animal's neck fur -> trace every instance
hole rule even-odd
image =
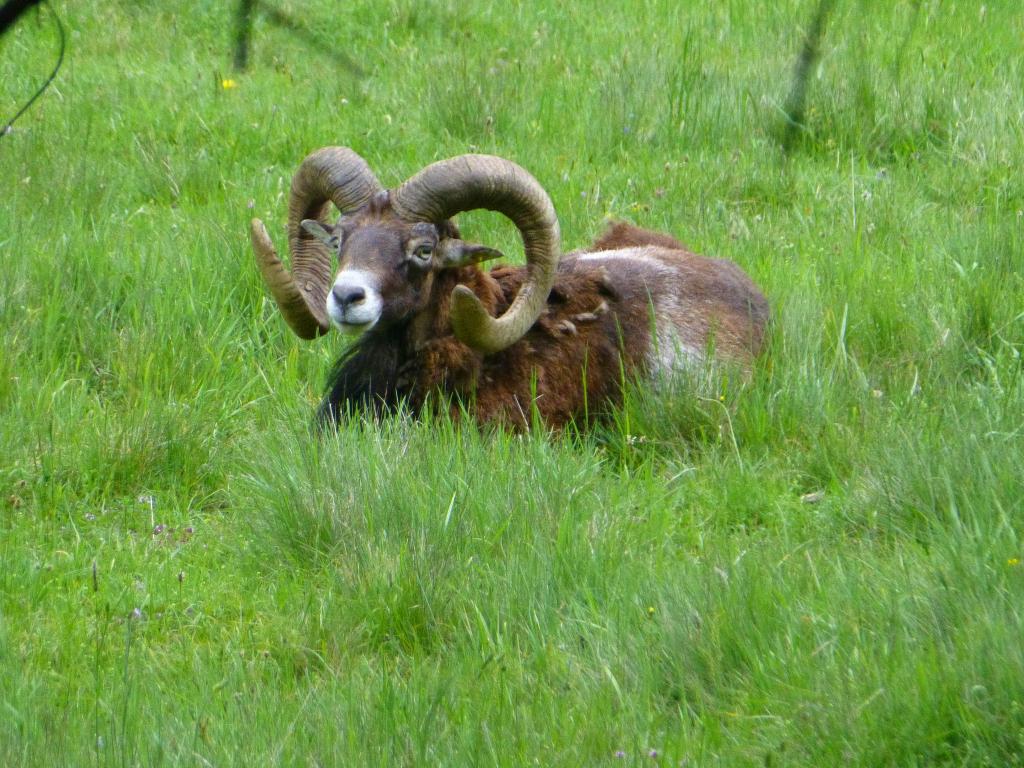
[[[431,290],[431,296],[425,309],[414,317],[410,323],[409,335],[414,347],[419,347],[427,340],[442,338],[452,334],[450,322],[452,292],[457,285],[467,286],[481,301],[484,307],[493,316],[503,313],[508,306],[497,282],[487,273],[475,266],[468,266],[455,269],[444,270],[436,274]]]
[[[507,309],[507,301],[498,284],[490,275],[474,266],[441,271],[437,274],[425,310],[401,323],[367,332],[346,350],[335,364],[328,378],[327,393],[318,410],[318,421],[331,422],[349,412],[369,411],[379,416],[404,404],[413,412],[417,412],[432,389],[443,381],[474,381],[481,357],[454,338],[450,326],[451,292],[457,284],[466,285],[477,295],[492,316]],[[439,343],[443,343],[445,363],[440,368],[418,364],[423,357],[437,356]],[[421,375],[424,370],[434,371],[435,376],[429,379]]]

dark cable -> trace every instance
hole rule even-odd
[[[17,19],[20,15],[26,11],[33,5],[37,4],[41,0],[7,0],[9,1],[0,8],[0,34],[3,34]]]
[[[13,123],[24,114],[43,93],[56,77],[62,65],[66,47],[66,37],[64,28],[55,10],[50,4],[45,3],[58,29],[60,49],[56,65],[48,78],[29,100],[4,126],[0,133],[0,137],[4,136],[11,132]]]

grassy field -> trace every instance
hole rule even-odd
[[[780,148],[793,65],[817,1],[566,3],[279,0],[312,36],[306,40],[257,13],[249,72],[231,70],[233,3],[148,2],[58,3],[68,34],[68,58],[54,86],[0,143],[0,327],[0,764],[7,766],[448,765],[1003,766],[1024,764],[1024,278],[1024,10],[1019,3],[837,0],[809,86],[805,128],[788,156]],[[611,216],[672,232],[698,251],[734,259],[766,290],[775,311],[770,348],[749,383],[700,374],[655,394],[638,388],[613,422],[584,436],[506,435],[437,420],[352,424],[317,442],[308,427],[339,337],[304,344],[289,333],[259,281],[246,240],[249,217],[261,216],[281,243],[289,176],[306,152],[329,143],[353,146],[389,185],[442,157],[469,151],[495,152],[527,166],[552,194],[568,249],[588,242]],[[46,7],[0,39],[0,117],[7,118],[46,76],[58,44]],[[491,213],[461,217],[466,235],[516,254],[515,231]]]

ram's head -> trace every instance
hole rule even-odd
[[[289,211],[289,244],[292,266],[291,274],[282,265],[261,221],[252,220],[252,241],[260,269],[287,322],[300,337],[311,338],[326,332],[332,324],[344,331],[359,332],[404,320],[425,308],[435,273],[501,256],[497,250],[461,241],[451,218],[460,212],[481,208],[498,211],[514,221],[523,239],[529,275],[506,314],[492,319],[469,289],[461,285],[452,292],[451,322],[454,333],[466,344],[484,353],[498,352],[521,338],[540,315],[553,282],[559,251],[559,227],[548,195],[525,170],[506,160],[492,156],[466,155],[433,164],[393,190],[384,190],[365,162],[348,148],[328,147],[308,156],[293,178]],[[327,219],[331,202],[342,214],[334,224]],[[332,260],[336,258],[338,269],[332,276]]]

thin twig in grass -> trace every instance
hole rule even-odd
[[[911,17],[904,35],[897,49],[897,54],[893,64],[893,78],[897,85],[903,68],[905,53],[909,47],[910,41],[917,27],[920,16],[921,0],[914,0],[911,4],[912,9],[911,13]]]
[[[804,116],[806,101],[807,82],[810,71],[820,56],[820,44],[827,18],[834,4],[834,0],[819,0],[818,6],[805,36],[803,45],[794,70],[793,84],[784,108],[786,123],[782,145],[787,155],[793,148],[798,137],[804,128]]]
[[[250,40],[252,25],[253,11],[258,8],[271,23],[289,32],[302,41],[307,47],[316,49],[324,55],[334,60],[336,64],[353,76],[361,78],[366,75],[365,71],[354,59],[335,47],[328,45],[316,34],[284,12],[267,3],[256,0],[240,0],[236,15],[236,45],[234,57],[234,67],[241,72],[247,69],[250,55]]]
[[[731,418],[728,407],[718,399],[705,397],[698,397],[699,400],[713,404],[721,408],[725,416],[728,427],[730,440],[738,465],[741,470],[745,468],[735,435]]]

